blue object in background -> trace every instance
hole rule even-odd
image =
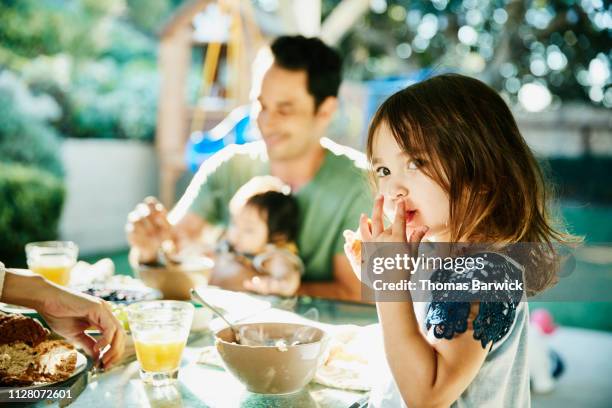
[[[226,118],[209,131],[196,131],[191,134],[186,147],[185,158],[188,169],[193,172],[197,171],[203,161],[226,146],[233,144],[242,144],[253,141],[258,140],[260,136],[255,119],[250,116],[251,109],[251,105],[243,105],[231,111]]]
[[[186,147],[185,159],[189,170],[194,173],[206,159],[226,146],[233,144],[242,144],[260,139],[260,135],[255,118],[251,117],[251,105],[243,105],[231,111],[225,119],[212,129],[208,131],[196,131],[192,133]],[[377,108],[392,94],[408,86],[426,79],[435,74],[442,74],[441,70],[423,69],[409,74],[367,81],[363,84],[367,90],[367,97],[364,107],[365,111],[363,129],[366,129]]]
[[[385,78],[366,81],[365,84],[368,90],[367,109],[366,113],[367,123],[371,120],[379,106],[389,97],[398,91],[403,89],[411,85],[422,81],[439,74],[446,73],[439,70],[434,70],[429,68],[425,68],[412,73],[399,76],[394,76]]]

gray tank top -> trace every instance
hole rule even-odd
[[[510,302],[481,303],[478,315],[474,321],[474,338],[489,349],[488,355],[476,376],[467,388],[451,406],[455,408],[499,408],[530,407],[529,371],[527,357],[527,347],[529,312],[527,302]],[[452,341],[453,335],[464,331],[469,303],[451,302],[414,302],[414,308],[417,319],[421,325],[435,341]],[[369,408],[387,408],[406,407],[384,357],[379,372],[380,382],[374,386],[370,394]],[[523,268],[511,259],[503,255],[490,256],[484,272],[488,274],[523,273]],[[474,275],[466,274],[468,279]]]

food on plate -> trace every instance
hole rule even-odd
[[[128,304],[145,300],[155,300],[160,298],[161,294],[157,291],[147,286],[139,280],[128,276],[120,275],[115,275],[102,282],[92,282],[80,285],[74,285],[73,288],[79,291],[92,296],[98,297],[106,301],[115,303]]]
[[[372,336],[375,330],[371,328],[364,328],[348,325],[338,329],[334,334],[325,363],[317,370],[315,381],[320,384],[337,388],[364,391],[369,390],[374,380],[375,372],[373,362],[376,358],[372,352]]]
[[[5,314],[0,312],[0,385],[7,386],[24,386],[57,382],[69,378],[75,370],[77,361],[77,353],[74,346],[62,340],[55,340],[49,339],[49,333],[36,319],[14,314]]]
[[[116,276],[106,282],[101,282],[92,284],[85,286],[76,287],[76,289],[88,295],[97,297],[109,302],[113,313],[122,324],[123,328],[129,332],[129,325],[125,308],[129,304],[146,300],[153,300],[161,297],[159,292],[154,289],[150,288],[135,280],[124,276]],[[93,326],[90,330],[96,330]]]
[[[18,314],[8,314],[0,312],[0,344],[8,344],[20,341],[30,346],[35,347],[46,339],[49,333],[37,320]]]
[[[132,303],[146,299],[149,294],[149,291],[130,289],[125,289],[105,287],[93,287],[83,290],[83,293],[101,298],[106,301],[113,302]]]

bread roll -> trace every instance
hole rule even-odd
[[[51,340],[47,339],[49,332],[36,320],[25,316],[0,314],[0,386],[23,386],[61,381],[70,377],[76,368],[77,354],[74,346],[62,340]]]

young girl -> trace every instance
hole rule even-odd
[[[232,257],[256,272],[256,276],[243,282],[244,289],[264,294],[272,293],[287,296],[293,295],[299,287],[303,267],[295,242],[297,238],[299,215],[297,201],[287,192],[288,188],[278,179],[268,176],[254,177],[238,190],[230,202],[231,223],[221,252]]]
[[[480,81],[459,75],[449,74],[435,77],[402,90],[385,101],[372,119],[366,151],[379,189],[370,221],[366,215],[361,216],[359,233],[363,242],[388,242],[405,243],[407,248],[416,248],[421,240],[452,243],[494,243],[497,249],[517,243],[536,243],[535,248],[548,248],[552,243],[572,241],[573,237],[554,230],[546,205],[545,182],[535,159],[521,135],[509,109],[498,94]],[[527,347],[528,310],[526,302],[456,302],[434,301],[423,305],[412,301],[408,292],[408,301],[396,302],[376,301],[390,377],[371,392],[370,406],[448,407],[526,407],[530,405]],[[489,254],[481,274],[494,277],[509,271],[522,276],[529,294],[537,293],[554,283],[556,263],[548,257],[531,256],[524,259],[496,251]],[[355,233],[346,230],[345,251],[360,279],[360,247]],[[384,215],[393,222],[387,228],[383,221]]]

